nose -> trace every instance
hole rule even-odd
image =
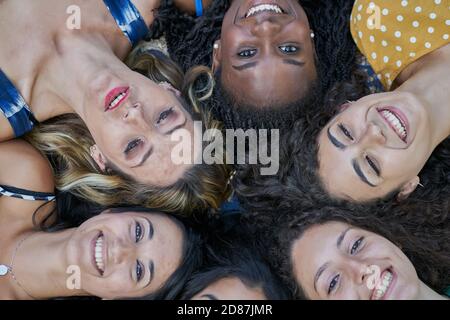
[[[280,23],[278,23],[273,19],[270,16],[269,18],[261,20],[257,20],[255,24],[253,26],[251,30],[252,34],[255,36],[260,37],[271,36],[276,34],[279,33],[282,27]]]
[[[127,261],[134,261],[136,256],[136,248],[135,244],[120,238],[117,238],[111,243],[110,248],[109,257],[110,257],[114,265],[119,265]]]
[[[383,133],[381,128],[375,123],[370,122],[372,123],[369,123],[365,134],[363,138],[364,142],[365,142],[370,145],[384,145],[386,142],[386,138]]]
[[[362,261],[356,260],[351,260],[346,267],[355,285],[362,285],[366,286],[368,280],[372,273],[370,268],[368,264]]]
[[[126,122],[137,122],[141,120],[143,120],[142,109],[139,103],[135,103],[137,104],[130,104],[125,106],[122,118]]]

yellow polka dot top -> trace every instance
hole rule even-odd
[[[351,33],[359,49],[367,58],[369,62],[386,89],[390,89],[393,82],[403,69],[423,56],[449,43],[450,25],[450,0],[356,0],[351,15]]]

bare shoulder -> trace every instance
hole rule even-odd
[[[54,182],[52,169],[47,159],[41,153],[28,143],[20,139],[16,139],[9,141],[0,143],[0,184],[8,185],[18,188],[39,192],[54,192]]]
[[[195,0],[175,0],[174,2],[177,7],[182,11],[190,14],[193,15],[196,13]],[[212,0],[202,0],[202,4],[204,9],[206,9],[212,2]]]
[[[14,132],[7,118],[0,112],[0,142],[2,141],[6,141],[10,140],[14,138]]]

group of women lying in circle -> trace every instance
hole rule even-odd
[[[371,1],[367,0],[175,0],[21,1],[0,1],[0,38],[5,45],[0,50],[0,186],[0,299],[45,299],[75,297],[167,299],[449,299],[450,288],[450,4],[444,0]],[[175,164],[171,159],[173,132],[184,129],[194,137],[194,124],[202,120],[203,129],[280,129],[280,171],[274,176],[260,176],[260,165],[202,164]],[[79,30],[66,28],[67,8],[76,4],[83,14]],[[164,36],[168,53],[148,41]]]

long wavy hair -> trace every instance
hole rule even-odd
[[[209,208],[217,209],[223,201],[227,199],[230,192],[228,184],[229,174],[229,168],[223,164],[199,164],[194,166],[185,173],[183,177],[171,186],[161,188],[137,182],[119,171],[110,168],[103,173],[90,155],[90,147],[95,143],[89,131],[82,120],[76,115],[68,114],[50,120],[36,127],[26,138],[30,143],[47,156],[51,160],[56,179],[56,187],[60,193],[70,193],[80,198],[104,207],[109,207],[121,205],[136,205],[169,212],[176,212],[187,215],[196,210],[201,210]],[[129,67],[156,82],[166,81],[182,92],[185,99],[191,103],[183,103],[195,120],[202,120],[203,126],[207,129],[220,129],[220,123],[212,119],[207,112],[201,112],[197,106],[198,102],[210,96],[213,84],[212,78],[207,69],[200,67],[194,68],[185,75],[177,65],[165,55],[159,51],[140,46],[135,49],[126,60]],[[193,84],[201,73],[208,79],[201,91],[194,89]]]
[[[201,265],[203,260],[202,251],[203,242],[199,233],[195,231],[191,224],[187,220],[168,213],[163,213],[174,223],[179,227],[183,235],[182,255],[180,260],[180,264],[174,272],[156,292],[145,296],[133,299],[144,300],[174,300],[180,293],[191,274]],[[64,197],[60,199],[57,198],[56,205],[44,218],[38,217],[41,209],[49,203],[44,204],[37,209],[32,216],[34,225],[36,229],[44,232],[57,232],[66,229],[79,227],[84,222],[95,216],[100,214],[104,209],[94,204],[85,202],[72,197]],[[110,208],[110,214],[121,214],[127,212],[154,213],[155,210],[142,207],[137,207],[128,206],[120,207]],[[72,297],[75,299],[80,299],[80,297]],[[73,298],[60,298],[63,299],[71,299]]]
[[[280,106],[274,105],[264,109],[258,108],[248,103],[242,103],[243,98],[235,96],[221,81],[220,70],[215,74],[216,83],[213,98],[206,101],[204,108],[213,112],[216,117],[224,123],[225,128],[275,128],[287,123],[292,124],[294,120],[298,118],[302,109],[315,104],[310,102],[317,97],[321,96],[339,82],[348,80],[356,68],[357,49],[350,32],[350,15],[355,0],[298,0],[308,17],[311,26],[315,34],[314,40],[317,56],[316,66],[318,71],[318,81],[311,85],[310,89],[306,95],[286,105]],[[149,36],[155,38],[165,35],[171,57],[186,70],[195,65],[212,65],[213,43],[220,38],[223,19],[231,4],[231,0],[215,0],[206,10],[202,17],[195,18],[180,12],[174,5],[174,0],[162,0]]]
[[[448,219],[449,207],[447,203],[447,219],[436,225],[424,224],[406,215],[402,217],[396,214],[386,215],[382,218],[368,210],[357,212],[335,207],[318,208],[310,211],[299,212],[294,209],[277,218],[277,222],[271,221],[270,229],[272,236],[268,246],[269,258],[274,269],[279,271],[280,275],[295,297],[299,299],[307,298],[301,286],[295,279],[293,270],[292,251],[293,242],[302,237],[305,231],[314,226],[333,221],[343,222],[362,229],[381,235],[400,247],[413,264],[420,279],[438,293],[444,293],[450,284],[450,219]],[[273,228],[274,222],[277,227]]]

